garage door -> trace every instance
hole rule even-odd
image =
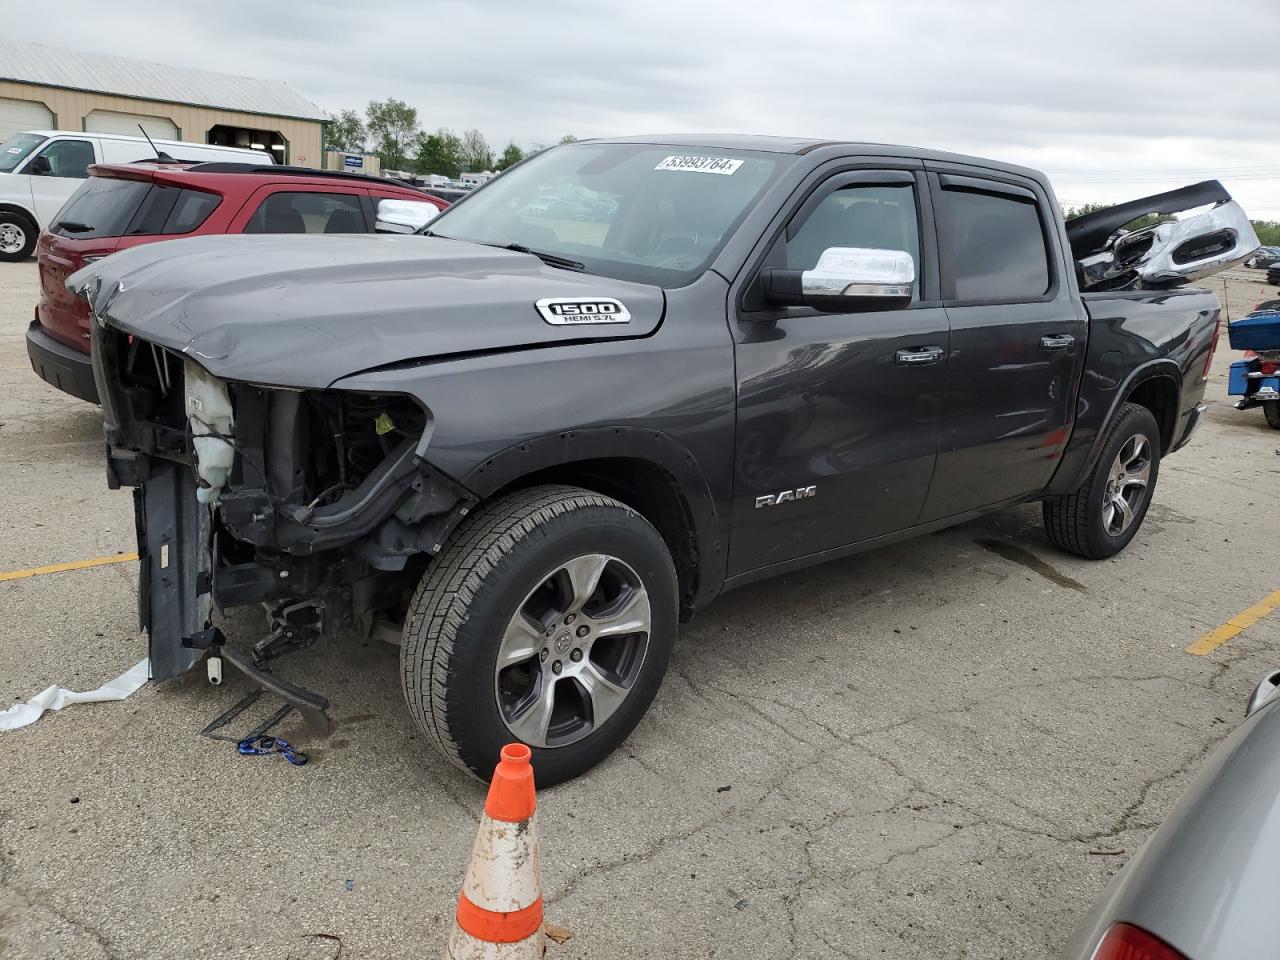
[[[42,103],[26,100],[0,98],[0,142],[7,140],[16,133],[28,130],[46,130],[53,128],[53,116],[50,110]]]
[[[178,140],[178,130],[176,125],[166,118],[101,110],[94,110],[85,117],[84,124],[86,132],[109,133],[140,137],[139,124],[143,126],[149,136],[157,139]]]

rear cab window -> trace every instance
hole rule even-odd
[[[313,191],[276,191],[262,199],[243,229],[247,234],[277,233],[340,234],[368,233],[370,229],[365,214],[362,194]]]
[[[944,181],[940,198],[939,239],[945,258],[950,264],[950,278],[944,277],[945,299],[962,301],[1019,300],[1039,300],[1049,292],[1053,280],[1044,226],[1037,201],[1029,190],[1004,187],[993,182],[989,189],[982,187],[983,181],[964,178],[964,185],[949,185]]]

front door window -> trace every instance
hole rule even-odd
[[[51,143],[37,155],[48,162],[51,171],[46,175],[63,178],[86,178],[88,174],[88,166],[96,161],[91,141],[83,140],[61,140]]]

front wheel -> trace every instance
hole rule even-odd
[[[673,561],[659,533],[637,513],[613,499],[572,486],[542,486],[518,492],[481,508],[463,524],[423,577],[406,616],[401,654],[402,684],[412,717],[448,759],[482,779],[490,777],[501,746],[516,739],[532,747],[538,785],[550,785],[580,775],[610,754],[638,724],[657,692],[669,662],[678,622],[678,591]]]
[[[1161,453],[1159,428],[1150,410],[1137,404],[1126,403],[1121,408],[1108,434],[1100,455],[1084,484],[1074,493],[1045,500],[1043,504],[1043,518],[1047,536],[1059,548],[1090,559],[1103,559],[1119,553],[1136,535],[1146,514],[1158,476]]]
[[[1263,403],[1264,416],[1268,425],[1274,429],[1280,430],[1280,401],[1268,401]]]
[[[0,262],[19,262],[29,257],[36,244],[38,233],[37,228],[23,216],[9,212],[0,212]]]

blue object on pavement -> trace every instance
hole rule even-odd
[[[237,742],[237,750],[242,755],[267,755],[277,753],[284,757],[291,765],[305,765],[308,761],[308,754],[295,750],[283,739],[267,735],[249,737]]]

